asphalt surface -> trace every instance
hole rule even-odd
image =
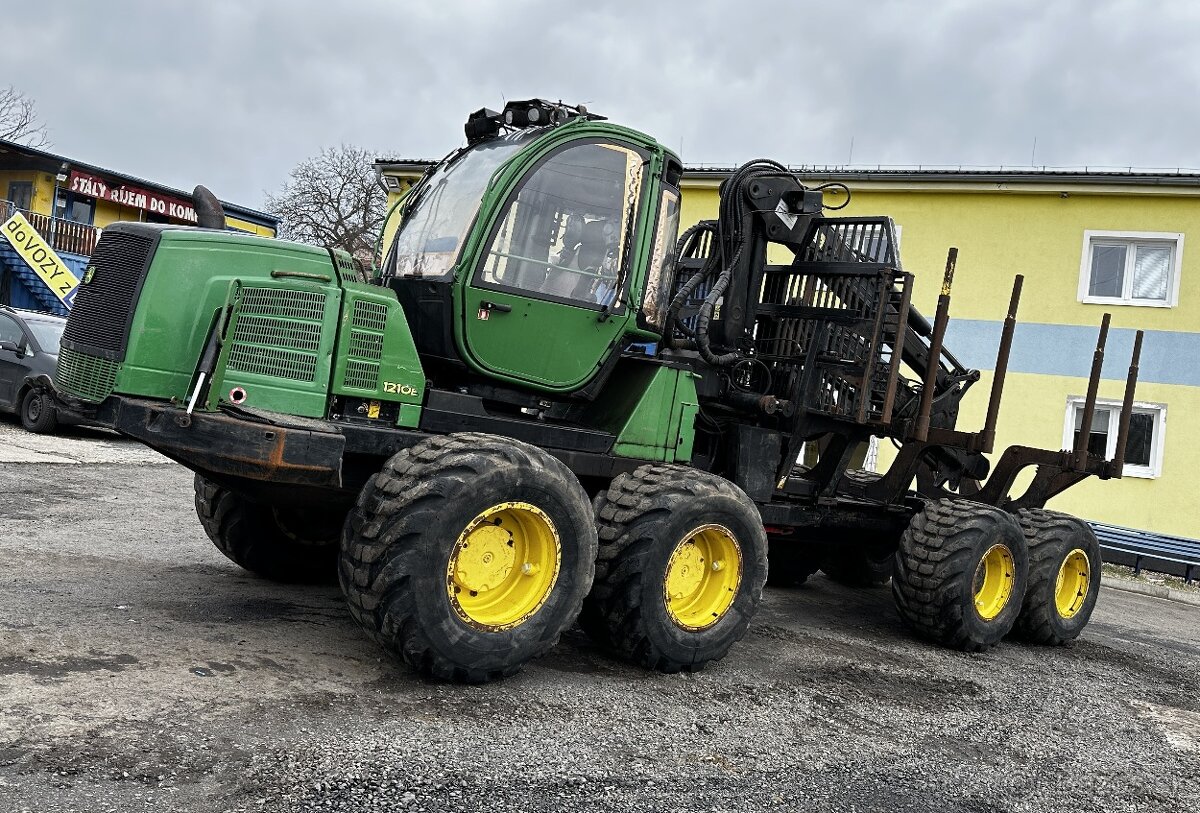
[[[919,643],[902,629],[887,590],[850,590],[819,577],[797,590],[770,590],[748,635],[725,660],[696,675],[649,674],[608,659],[577,632],[513,680],[478,688],[423,683],[368,642],[349,619],[337,589],[276,586],[243,573],[213,549],[193,516],[191,474],[148,451],[99,432],[76,428],[60,439],[29,436],[9,422],[0,422],[0,811],[655,810],[976,811],[1200,811],[1200,608],[1103,588],[1094,621],[1074,647],[1051,649],[1010,643],[973,657]]]

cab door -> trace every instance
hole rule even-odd
[[[624,333],[630,315],[628,296],[649,157],[644,151],[613,142],[593,139],[571,142],[549,153],[531,168],[509,196],[493,224],[463,296],[465,345],[473,360],[495,374],[561,391],[581,387],[593,376]]]

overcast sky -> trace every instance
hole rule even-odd
[[[1200,167],[1200,3],[1139,0],[980,2],[755,2],[751,0],[595,3],[587,10],[564,0],[341,2],[215,0],[187,3],[76,0],[72,2],[4,3],[0,79],[35,98],[56,152],[184,189],[203,182],[227,200],[254,207],[281,185],[293,165],[327,145],[352,142],[387,156],[436,159],[463,141],[462,124],[470,110],[536,95],[581,103],[681,150],[687,164],[733,164],[758,156],[794,164],[847,163],[864,164],[1017,164]]]

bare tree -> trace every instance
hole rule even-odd
[[[290,182],[286,183],[278,195],[267,195],[266,207],[281,218],[279,233],[281,237],[319,245],[340,248],[369,263],[385,215],[386,195],[378,183],[372,164],[372,155],[364,149],[344,144],[338,147],[323,149],[319,155],[301,162],[290,173]]]
[[[0,90],[0,139],[24,144],[34,148],[44,147],[49,144],[45,125],[37,118],[35,101],[11,85]]]

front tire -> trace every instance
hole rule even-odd
[[[744,492],[733,483],[710,473],[676,465],[647,465],[613,479],[598,514],[600,545],[595,585],[585,604],[581,622],[586,632],[602,646],[637,665],[669,673],[700,670],[708,662],[721,659],[744,634],[759,605],[767,573],[767,539],[758,510]]]
[[[575,621],[592,582],[597,542],[591,506],[581,483],[566,466],[541,449],[517,441],[485,434],[465,433],[430,438],[393,456],[367,483],[346,523],[338,575],[353,617],[372,638],[424,675],[455,682],[480,683],[514,674],[527,662],[546,653]]]
[[[1098,596],[1101,576],[1101,551],[1094,533],[1085,521],[1069,515],[1038,509],[1022,509],[1016,517],[1025,535],[1030,551],[1029,582],[1016,630],[1019,636],[1031,642],[1052,645],[1063,645],[1077,638],[1090,619]]]
[[[1028,549],[1019,525],[1009,514],[993,507],[962,500],[941,499],[927,501],[922,510],[915,515],[902,536],[896,557],[893,594],[901,619],[919,635],[957,650],[979,652],[994,646],[1012,629],[1021,610],[1028,577]]]
[[[39,434],[50,434],[56,429],[58,423],[56,410],[45,394],[38,390],[30,389],[21,400],[20,415],[22,425],[27,431]]]
[[[207,535],[221,553],[241,567],[271,581],[286,583],[320,584],[332,581],[336,572],[336,558],[344,512],[331,509],[284,508],[250,500],[197,474],[194,481],[196,512]]]

